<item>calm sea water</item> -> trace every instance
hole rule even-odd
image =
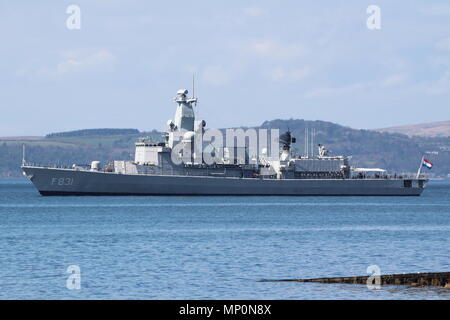
[[[450,290],[433,288],[413,288],[385,286],[380,290],[369,290],[365,285],[341,285],[257,282],[261,279],[301,278],[335,276],[366,275],[368,265],[379,265],[382,274],[415,272],[450,271],[450,181],[431,182],[422,197],[63,197],[41,197],[27,180],[0,180],[0,299],[450,299]],[[81,290],[69,290],[66,286],[69,265],[78,265],[81,271]]]

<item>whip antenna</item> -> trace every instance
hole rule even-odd
[[[26,156],[25,144],[23,144],[22,147],[22,166],[25,166],[26,164],[25,156]]]
[[[193,73],[192,78],[192,98],[195,99],[195,73]],[[195,100],[195,106],[197,106],[197,102]]]

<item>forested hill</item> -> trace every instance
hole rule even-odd
[[[298,140],[293,146],[293,152],[297,154],[303,154],[304,146],[304,128],[316,129],[315,144],[324,144],[330,150],[332,155],[352,155],[352,166],[363,167],[379,167],[398,172],[416,172],[422,155],[434,163],[433,169],[425,172],[435,176],[446,177],[450,172],[450,137],[409,137],[405,135],[365,130],[354,129],[329,122],[321,121],[289,120],[265,121],[260,128],[278,128],[281,133],[289,129]],[[99,160],[105,163],[112,160],[130,160],[134,158],[134,142],[140,137],[148,136],[156,142],[161,141],[161,133],[154,130],[150,132],[140,132],[135,129],[89,129],[55,134],[51,134],[41,138],[0,138],[0,177],[17,177],[21,176],[20,166],[22,157],[22,143],[26,144],[27,161],[37,164],[48,165],[67,165],[89,163],[93,160]]]
[[[104,128],[100,129],[87,129],[72,131],[46,134],[45,138],[69,137],[73,137],[94,136],[103,136],[126,135],[134,135],[139,134],[139,130],[135,129],[125,129]]]

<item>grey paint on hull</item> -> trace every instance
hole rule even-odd
[[[418,186],[418,180],[413,180],[413,187],[409,188],[403,187],[403,179],[283,179],[279,180],[273,179],[217,177],[176,176],[166,175],[135,175],[53,168],[22,166],[24,173],[33,183],[42,195],[254,195],[333,196],[419,196],[424,189]]]

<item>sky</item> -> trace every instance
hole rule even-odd
[[[14,1],[0,0],[0,136],[27,136],[87,128],[136,128],[143,131],[165,129],[167,120],[173,119],[176,106],[172,99],[180,88],[191,90],[193,73],[196,79],[195,94],[199,100],[196,111],[198,118],[205,119],[209,128],[258,125],[267,120],[292,118],[329,121],[356,128],[377,128],[450,119],[450,1],[385,0],[296,1],[176,1],[92,0]],[[369,29],[367,7],[374,4],[380,8],[380,29]],[[80,29],[68,29],[67,20],[74,21],[66,10],[71,4],[80,7]]]

